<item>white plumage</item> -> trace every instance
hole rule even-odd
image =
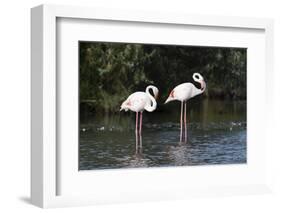
[[[126,111],[130,110],[134,112],[136,112],[136,124],[135,128],[136,140],[136,152],[138,152],[142,147],[142,141],[141,137],[142,129],[142,115],[144,110],[151,112],[155,110],[157,106],[156,98],[157,98],[159,90],[154,86],[151,85],[147,87],[145,92],[136,92],[130,95],[121,105],[120,111],[124,110]],[[152,91],[154,96],[151,95],[149,91],[151,89]],[[140,141],[140,144],[137,142]]]
[[[202,76],[198,73],[194,73],[193,76],[194,81],[198,82],[201,84],[201,88],[199,90],[194,84],[190,83],[183,83],[175,87],[171,92],[168,98],[165,103],[176,100],[181,101],[181,102],[186,101],[204,92],[206,88],[206,84]]]
[[[202,76],[198,73],[194,73],[193,76],[194,81],[200,83],[201,87],[199,90],[194,84],[190,83],[183,83],[177,86],[171,91],[169,96],[165,102],[166,103],[177,100],[181,102],[181,108],[180,127],[181,127],[180,134],[180,142],[182,142],[182,138],[183,130],[182,132],[183,124],[184,122],[185,132],[185,143],[187,140],[187,133],[186,114],[186,101],[204,92],[206,88],[206,84]],[[184,116],[183,113],[183,104],[184,106]]]
[[[158,94],[158,89],[154,86],[151,85],[146,88],[146,92],[136,92],[132,94],[122,103],[120,111],[123,110],[127,111],[130,110],[134,112],[142,112],[145,110],[149,112],[151,112],[155,110],[157,106],[157,103],[155,99],[157,98]],[[154,96],[154,97],[149,93],[149,89],[152,89]]]

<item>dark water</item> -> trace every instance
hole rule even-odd
[[[172,166],[197,165],[228,164],[235,164],[246,163],[246,102],[238,101],[234,102],[205,100],[203,101],[191,102],[188,106],[188,128],[189,142],[186,144],[179,144],[180,127],[179,123],[180,111],[180,102],[171,103],[162,110],[152,113],[145,112],[143,115],[143,129],[142,138],[143,148],[141,153],[136,154],[135,143],[135,113],[131,112],[122,112],[114,116],[81,114],[80,137],[79,170],[124,168],[147,167]]]

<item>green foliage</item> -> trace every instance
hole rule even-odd
[[[92,107],[93,111],[113,112],[118,111],[121,103],[132,93],[138,90],[144,90],[148,84],[153,84],[157,86],[161,93],[161,97],[160,102],[166,98],[170,90],[177,85],[184,82],[193,82],[192,75],[195,71],[202,74],[207,83],[207,87],[206,96],[210,98],[239,99],[246,99],[246,49],[238,48],[195,47],[188,46],[155,45],[108,43],[80,42],[79,53],[80,61],[79,65],[80,75],[80,99],[81,103],[86,103]]]
[[[86,43],[82,42],[80,45],[80,100],[92,100],[90,101],[96,107],[96,111],[102,109],[107,112],[116,110],[121,101],[133,91],[139,84],[146,83],[153,83],[146,76],[144,69],[144,64],[147,56],[145,54],[143,50],[142,45],[124,44],[100,43]]]

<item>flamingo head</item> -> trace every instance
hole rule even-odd
[[[169,96],[165,102],[165,104],[176,99],[175,98],[174,90],[172,90]]]
[[[201,90],[204,91],[206,88],[206,84],[204,80],[204,79],[201,74],[197,73],[194,73],[193,76],[194,81],[199,82],[201,86]]]

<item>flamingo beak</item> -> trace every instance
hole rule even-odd
[[[164,104],[169,103],[167,102],[173,101],[175,97],[174,94],[174,90],[172,90],[168,98],[167,99]]]
[[[170,97],[168,97],[164,104],[166,104],[171,101],[172,101],[172,98]]]

